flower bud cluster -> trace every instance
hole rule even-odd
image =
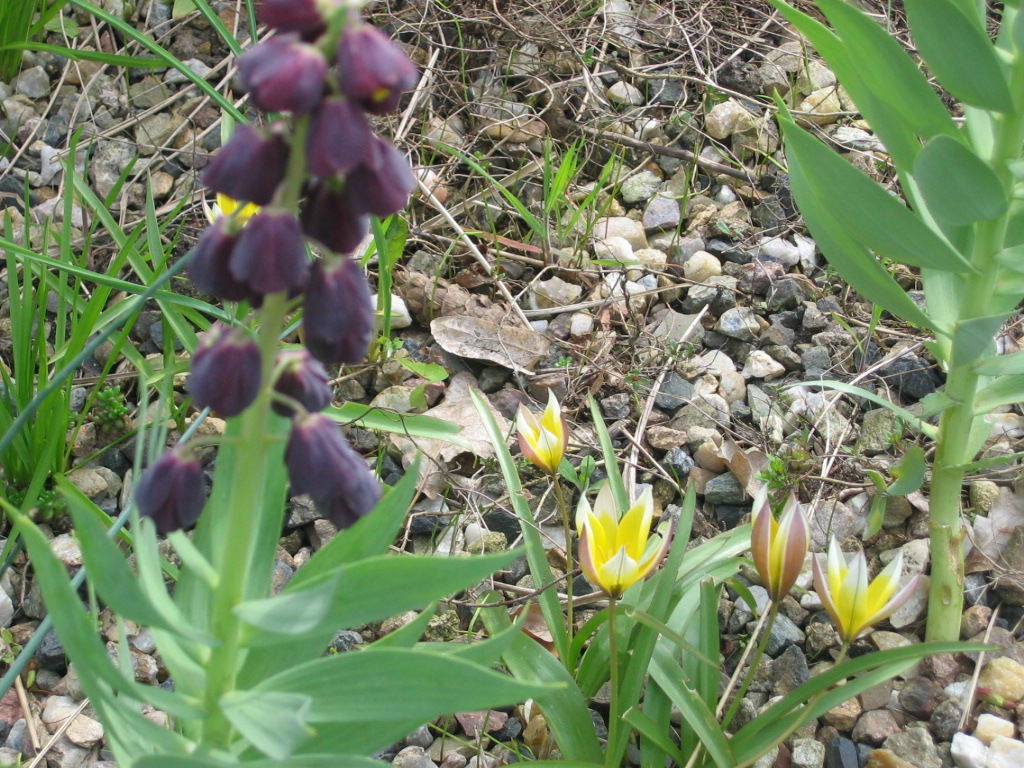
[[[276,115],[266,127],[240,126],[206,168],[202,181],[218,196],[219,212],[191,255],[190,276],[199,289],[221,299],[261,307],[268,296],[281,294],[302,300],[304,349],[279,352],[270,382],[260,345],[249,331],[217,323],[199,340],[188,385],[195,404],[231,418],[254,403],[266,386],[273,386],[272,409],[293,422],[285,457],[293,490],[312,496],[323,514],[340,527],[350,525],[374,506],[381,495],[378,484],[333,420],[321,413],[332,397],[323,363],[355,364],[366,356],[374,329],[374,309],[366,280],[358,264],[347,256],[369,232],[369,215],[386,216],[404,209],[415,183],[408,161],[394,146],[375,135],[368,116],[396,110],[402,94],[415,85],[419,75],[407,55],[382,32],[358,18],[344,0],[264,0],[258,7],[259,19],[275,33],[242,56],[238,62],[239,80],[255,108]],[[161,533],[192,524],[201,512],[203,492],[198,462],[185,448],[167,452],[141,477],[136,498],[141,514],[152,517]],[[329,252],[311,264],[306,252],[309,240]]]

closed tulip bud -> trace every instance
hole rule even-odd
[[[522,455],[548,475],[555,475],[568,444],[568,426],[553,391],[549,389],[548,405],[539,419],[521,404],[516,421],[518,441]]]
[[[213,157],[202,176],[203,183],[216,192],[236,201],[244,201],[260,206],[270,203],[279,184],[284,177],[288,158],[288,147],[277,129],[267,133],[245,124],[238,126],[231,138]]]
[[[251,102],[261,110],[268,112],[290,112],[301,116],[310,112],[320,99],[323,92],[328,62],[317,48],[302,42],[296,34],[277,35],[260,43],[243,55],[238,61],[239,78],[244,89],[249,93]]]
[[[261,382],[261,360],[260,351],[255,341],[241,328],[230,328],[218,321],[200,339],[192,360],[187,389],[198,407],[211,407],[226,419],[242,412],[257,398]]]
[[[406,157],[391,144],[376,137],[371,138],[365,160],[347,175],[346,184],[358,192],[358,197],[353,196],[352,202],[360,211],[384,217],[403,210],[408,203],[409,195],[415,187],[416,181]]]
[[[367,111],[374,114],[382,114],[395,110],[403,93],[414,86],[419,78],[416,68],[402,49],[389,39],[387,35],[375,27],[354,20],[345,29],[339,43],[337,61],[341,89],[344,94],[357,102]]]
[[[304,310],[302,324],[304,344],[315,357],[325,363],[354,364],[364,359],[368,351],[375,323],[374,310],[369,287],[358,263],[350,258],[322,259],[314,264],[305,292]]]
[[[285,395],[298,403],[308,412],[318,412],[330,405],[331,395],[328,375],[322,364],[311,356],[306,349],[280,351],[277,356],[278,374],[273,386],[275,392]],[[275,400],[272,404],[273,410],[281,416],[288,417],[295,415],[295,409],[287,403]]]
[[[917,588],[918,576],[914,577],[899,590],[899,581],[902,569],[902,551],[869,585],[867,564],[863,552],[858,552],[849,564],[834,537],[830,543],[827,559],[827,570],[823,570],[819,556],[814,558],[813,571],[815,589],[826,610],[832,618],[844,643],[850,643],[874,624],[887,618],[905,602]]]
[[[300,224],[292,213],[285,211],[265,209],[251,218],[240,234],[229,261],[231,273],[235,280],[244,284],[258,296],[301,289],[305,283],[309,268],[309,264]]]
[[[576,526],[580,537],[579,558],[581,568],[585,576],[608,596],[617,599],[631,586],[651,574],[667,553],[672,537],[672,530],[667,534],[659,546],[652,548],[648,546],[651,535],[651,525],[653,518],[653,498],[650,488],[646,489],[620,519],[610,485],[606,482],[600,491],[592,510],[585,497],[581,497],[576,516]]]
[[[143,472],[135,490],[135,500],[141,516],[152,518],[159,533],[167,533],[188,527],[196,521],[201,513],[205,502],[205,493],[201,468],[198,460],[187,447],[177,446],[163,454]]]
[[[322,101],[311,114],[307,144],[307,160],[310,173],[322,179],[349,172],[366,159],[373,136],[371,126],[362,111],[349,99],[340,97]]]
[[[767,497],[767,485],[754,503],[751,539],[751,553],[756,568],[772,600],[779,602],[789,593],[801,570],[810,544],[810,531],[802,506],[794,496],[790,495],[779,522],[775,522]]]
[[[229,265],[231,255],[237,242],[237,235],[231,231],[234,225],[229,219],[221,217],[205,230],[195,247],[188,268],[189,277],[200,291],[227,301],[240,301],[250,297],[250,291],[246,285],[238,281],[232,276]]]
[[[352,448],[335,422],[320,412],[295,417],[285,452],[285,461],[293,490],[311,496],[321,511],[339,528],[346,527],[371,510],[380,498],[380,487],[363,460]]]
[[[301,224],[306,235],[316,240],[328,249],[339,254],[352,253],[369,231],[369,217],[351,204],[350,197],[350,186],[346,183],[342,189],[337,189],[338,182],[328,180],[314,183],[311,188],[301,214]]]

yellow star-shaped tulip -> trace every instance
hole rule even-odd
[[[653,499],[650,488],[646,489],[620,519],[617,513],[611,487],[606,483],[599,493],[593,510],[585,497],[581,498],[576,517],[576,525],[580,538],[580,565],[586,577],[609,597],[617,599],[632,585],[651,574],[666,554],[672,537],[670,531],[659,546],[647,555],[653,517]]]
[[[568,442],[568,429],[566,420],[561,413],[560,406],[552,390],[549,390],[549,398],[547,406],[539,419],[524,406],[520,406],[516,421],[518,441],[522,455],[548,475],[555,475],[566,450]]]

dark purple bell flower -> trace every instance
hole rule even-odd
[[[295,417],[285,452],[285,461],[293,491],[310,495],[324,514],[339,528],[345,527],[371,510],[380,498],[380,488],[363,460],[350,445],[335,422],[320,412]]]
[[[243,124],[237,127],[230,140],[216,153],[203,173],[202,182],[214,191],[241,202],[249,202],[262,206],[270,203],[278,186],[285,175],[288,156],[288,146],[276,128],[268,134],[249,125]]]
[[[418,71],[403,50],[382,31],[368,24],[353,20],[346,27],[339,42],[337,61],[341,89],[343,93],[357,102],[367,111],[374,114],[382,114],[395,110],[403,93],[415,86],[419,78]]]
[[[285,34],[263,41],[247,52],[238,61],[239,78],[244,89],[249,93],[251,102],[261,110],[268,112],[288,112],[301,115],[310,112],[321,98],[328,62],[316,47],[303,43],[295,34]]]
[[[196,405],[200,407],[210,407],[227,419],[244,411],[257,397],[261,382],[261,354],[256,343],[243,328],[231,328],[217,321],[202,337],[192,358],[191,369],[187,387]]]
[[[249,291],[246,285],[234,279],[229,268],[229,259],[239,236],[231,231],[234,225],[228,217],[221,217],[206,229],[195,246],[188,269],[189,277],[200,291],[228,301],[240,301],[249,297]]]
[[[257,17],[262,24],[282,32],[293,32],[300,33],[303,39],[309,41],[316,39],[326,28],[326,22],[316,0],[263,0],[257,7]]]
[[[191,526],[201,514],[205,501],[205,493],[200,463],[186,446],[178,446],[167,451],[143,472],[135,490],[135,500],[141,516],[152,518],[159,533],[164,534]]]
[[[371,127],[364,114],[352,100],[341,97],[323,100],[311,114],[307,144],[307,162],[310,173],[322,179],[349,172],[366,159],[373,136]]]
[[[352,258],[322,259],[314,263],[306,289],[302,326],[304,343],[314,357],[326,363],[354,364],[364,359],[368,351],[375,323],[374,310],[369,287],[358,263]]]
[[[416,181],[406,157],[391,144],[374,136],[365,160],[346,177],[346,184],[352,191],[351,199],[354,206],[365,212],[384,217],[403,210],[408,203],[409,195],[416,185]]]
[[[306,349],[280,351],[277,356],[279,374],[273,385],[275,391],[291,398],[304,407],[307,412],[319,412],[330,404],[332,394],[329,385],[329,376],[321,363],[312,357]],[[271,405],[274,411],[285,418],[295,416],[296,410],[285,402],[274,400]]]
[[[337,183],[331,181],[317,182],[312,186],[301,214],[301,220],[303,231],[329,249],[339,254],[350,253],[356,248],[369,231],[369,219],[367,215],[353,206],[350,200],[351,187],[347,184],[341,189],[336,189]]]
[[[309,267],[301,227],[294,215],[289,212],[266,209],[252,216],[240,234],[229,263],[232,276],[259,296],[299,289],[304,285]]]

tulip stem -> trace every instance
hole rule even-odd
[[[613,730],[617,730],[622,722],[619,710],[619,670],[618,643],[616,623],[617,605],[617,598],[609,595],[608,604],[609,658],[610,680],[610,702],[608,726],[609,732],[608,744],[613,742],[611,734]],[[608,749],[606,756],[609,763],[617,758]],[[609,764],[606,768],[617,768],[616,766]]]
[[[566,611],[567,618],[566,625],[566,631],[567,639],[566,648],[571,648],[573,644],[574,628],[573,579],[575,568],[575,561],[573,555],[572,536],[568,509],[558,475],[554,474],[551,479],[562,519],[565,544],[567,606]],[[575,659],[566,658],[565,663],[570,674],[574,676]]]
[[[721,724],[721,728],[724,732],[734,717],[764,654],[769,636],[778,614],[779,602],[772,600],[768,613],[763,613],[755,627],[754,632],[720,701],[716,715],[720,715],[740,674],[744,667],[747,657],[753,649],[753,654],[742,683],[733,700]],[[759,634],[763,626],[765,630]]]

